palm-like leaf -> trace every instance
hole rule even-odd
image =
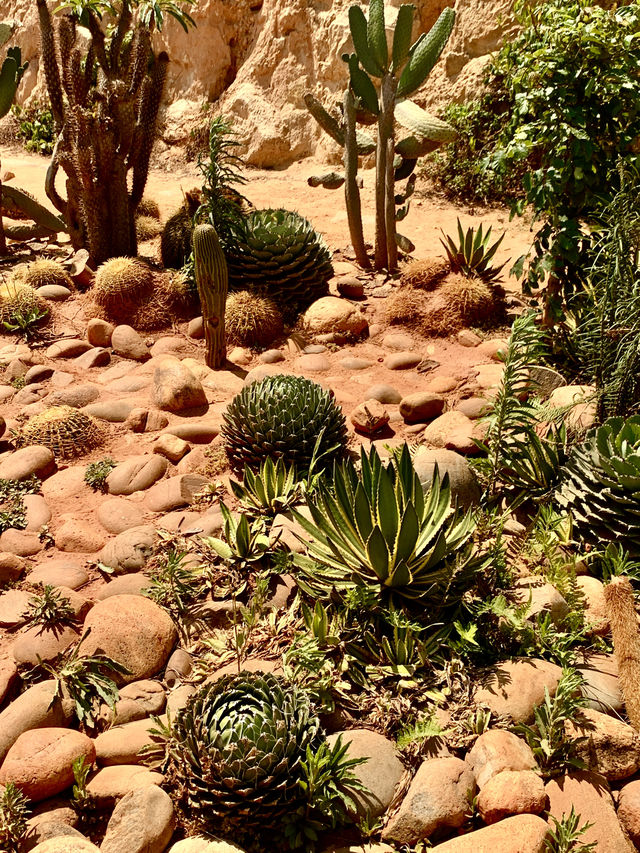
[[[342,591],[359,586],[373,587],[381,598],[398,597],[405,600],[441,604],[440,595],[452,578],[454,557],[459,559],[458,571],[465,575],[479,568],[480,561],[471,557],[469,544],[475,525],[472,516],[452,509],[448,476],[441,479],[437,470],[426,499],[406,445],[397,458],[385,466],[373,447],[369,453],[362,449],[360,472],[349,462],[334,469],[333,492],[328,484],[322,483],[313,497],[307,499],[312,521],[293,511],[299,523],[312,538],[308,545],[308,555],[296,558],[300,585],[314,596],[327,596],[333,588]]]

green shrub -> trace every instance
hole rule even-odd
[[[18,136],[22,139],[27,150],[46,156],[50,155],[53,151],[56,137],[53,116],[48,102],[42,102],[38,101],[26,107],[14,106],[13,111],[19,122]]]

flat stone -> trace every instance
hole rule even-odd
[[[528,368],[529,380],[533,387],[533,393],[537,396],[543,399],[547,399],[556,388],[562,387],[567,385],[565,378],[557,371],[551,368],[540,365],[533,365]]]
[[[506,818],[491,826],[479,829],[437,845],[431,849],[431,853],[543,853],[547,850],[546,843],[549,826],[542,818],[535,815],[523,814]]]
[[[5,628],[10,628],[22,625],[25,621],[25,615],[32,597],[30,593],[21,590],[11,589],[0,594],[0,627]]]
[[[47,447],[36,445],[30,445],[14,451],[0,461],[0,479],[24,480],[35,474],[42,479],[55,470],[55,461],[53,452]]]
[[[278,363],[285,360],[285,357],[281,350],[277,349],[271,349],[259,354],[258,361],[263,364],[273,364]]]
[[[108,475],[106,482],[109,493],[113,495],[129,495],[135,492],[148,489],[163,476],[167,469],[169,463],[165,458],[155,454],[131,457],[118,465]]]
[[[162,434],[167,434],[175,436],[184,440],[190,443],[200,444],[208,444],[219,434],[220,428],[220,420],[201,420],[195,419],[192,421],[175,422],[162,429]]]
[[[72,837],[68,837],[68,835],[62,835],[57,837],[51,838],[39,844],[32,849],[31,853],[100,853],[99,848],[83,837],[82,838]]]
[[[148,492],[145,498],[145,505],[151,512],[167,512],[183,506],[192,504],[196,495],[208,482],[207,478],[197,474],[183,474],[163,480],[153,486]]]
[[[374,362],[366,359],[354,357],[346,357],[340,360],[340,366],[349,371],[356,370],[363,370],[373,366]]]
[[[97,518],[100,523],[108,533],[115,534],[119,534],[129,529],[142,526],[144,522],[143,514],[138,506],[122,497],[108,498],[97,508]]]
[[[46,357],[51,359],[68,358],[72,358],[82,354],[91,348],[91,344],[87,341],[79,339],[69,339],[55,342],[48,347],[45,352]]]
[[[592,654],[581,661],[577,667],[584,680],[583,693],[586,697],[588,706],[604,713],[620,713],[624,707],[624,702],[618,679],[618,665],[614,654]]]
[[[158,786],[153,785],[132,791],[121,799],[116,806],[109,821],[105,835],[100,848],[101,853],[163,853],[172,837],[176,822],[176,818],[172,801],[169,795]]]
[[[98,419],[113,423],[124,423],[135,406],[135,402],[128,400],[110,400],[92,403],[82,408],[82,411]]]
[[[0,713],[0,762],[2,762],[8,751],[22,733],[33,729],[55,727],[64,727],[69,725],[74,715],[75,704],[73,700],[56,698],[57,682],[53,679],[37,683],[22,693]]]
[[[382,403],[374,399],[370,399],[360,404],[352,410],[350,417],[350,421],[357,431],[366,435],[372,435],[386,427],[389,422],[389,414]]]
[[[42,626],[35,626],[22,632],[14,642],[11,648],[14,659],[19,666],[35,667],[42,661],[51,662],[80,638],[79,631],[72,627],[54,628],[42,628]]]
[[[23,502],[27,524],[25,529],[34,532],[38,531],[44,526],[48,524],[52,516],[51,510],[47,502],[41,495],[35,494],[28,494],[23,496]]]
[[[36,288],[37,295],[46,300],[56,302],[65,302],[72,294],[70,289],[62,285],[49,284]]]
[[[101,766],[124,765],[140,764],[144,763],[140,752],[143,748],[153,745],[154,741],[151,730],[158,726],[152,719],[144,718],[121,725],[115,725],[97,736],[95,740],[96,761]]]
[[[38,364],[30,367],[25,374],[25,384],[27,385],[35,383],[41,383],[50,378],[54,372],[54,368],[50,365]]]
[[[101,601],[116,595],[143,595],[145,590],[150,588],[151,582],[148,576],[141,572],[133,572],[115,578],[100,588],[95,595],[96,601]]]
[[[464,824],[468,810],[469,798],[473,796],[475,789],[475,782],[473,774],[466,763],[456,757],[427,759],[420,766],[398,811],[383,830],[382,835],[383,840],[398,844],[414,845],[418,842],[429,838],[435,831],[447,828],[456,829]]]
[[[7,528],[0,536],[0,551],[10,553],[22,557],[34,556],[43,550],[44,545],[39,536],[38,533],[24,530],[19,530],[12,528]]]
[[[76,563],[66,562],[43,563],[32,570],[28,577],[29,583],[36,585],[50,585],[56,587],[62,586],[74,590],[78,589],[88,583],[89,578],[85,570]]]
[[[416,367],[422,360],[422,356],[417,353],[409,351],[401,351],[386,356],[383,362],[384,366],[391,370],[404,370]]]
[[[338,279],[336,286],[339,294],[344,297],[350,299],[362,299],[364,296],[364,286],[362,282],[354,276],[348,275]]]
[[[544,614],[548,615],[553,623],[559,625],[564,621],[569,613],[569,607],[565,599],[553,585],[545,582],[541,576],[535,575],[522,578],[518,580],[513,591],[514,597],[521,605],[528,605],[527,618],[535,621],[538,615]]]
[[[472,397],[461,400],[455,407],[454,410],[460,412],[470,419],[475,420],[488,413],[491,409],[491,403],[482,397]]]
[[[12,583],[20,578],[24,574],[26,566],[25,560],[19,556],[11,553],[4,552],[0,552],[0,584]]]
[[[104,808],[109,807],[130,792],[153,785],[158,786],[162,785],[164,778],[161,773],[151,771],[139,765],[117,765],[102,768],[90,777],[87,784],[87,791],[98,806]]]
[[[384,404],[399,404],[403,396],[392,386],[387,384],[377,384],[369,387],[364,393],[365,399],[375,399]]]
[[[424,392],[418,392],[405,396],[400,403],[400,412],[406,423],[420,423],[430,421],[442,414],[445,406],[445,399],[439,394],[426,391]]]
[[[386,334],[382,341],[382,347],[386,349],[399,352],[406,351],[410,351],[413,347],[415,343],[413,338],[408,334],[396,332]]]
[[[111,354],[106,348],[98,347],[92,347],[91,349],[74,359],[73,363],[75,367],[83,371],[105,366],[111,362]]]
[[[302,354],[295,362],[295,367],[303,372],[325,372],[330,369],[331,365],[329,361],[324,355],[316,354]]]
[[[55,545],[61,551],[71,553],[94,553],[100,550],[105,544],[105,536],[95,525],[78,518],[67,518],[55,533]]]
[[[582,739],[576,746],[577,755],[583,760],[587,769],[599,773],[611,782],[626,779],[635,774],[640,768],[640,735],[628,724],[611,716],[586,707],[576,718],[565,723],[565,730],[567,737],[573,740]]]
[[[152,525],[144,525],[128,529],[106,543],[99,556],[99,562],[108,567],[112,568],[115,575],[138,572],[144,568],[148,559],[152,556],[157,539],[157,533]]]
[[[89,487],[85,483],[86,464],[84,465],[76,465],[60,470],[44,481],[42,485],[42,492],[45,498],[51,505],[56,506],[59,501],[74,497],[84,500]]]

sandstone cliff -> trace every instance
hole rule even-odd
[[[341,54],[351,48],[346,11],[353,0],[201,0],[193,14],[199,26],[187,35],[175,22],[169,21],[157,44],[167,49],[172,61],[167,95],[164,138],[168,143],[184,142],[187,129],[193,126],[203,102],[213,101],[224,114],[232,116],[248,162],[261,167],[285,166],[295,160],[312,155],[330,155],[331,147],[304,107],[302,95],[310,90],[326,103],[340,99],[346,76]],[[456,0],[457,22],[446,50],[417,100],[431,106],[467,98],[478,86],[486,59],[513,25],[510,16],[511,0]],[[0,0],[0,20],[14,19],[18,26],[15,40],[31,64],[19,93],[23,101],[43,91],[38,59],[39,39],[34,0]],[[448,0],[414,0],[417,10],[415,35],[429,28]],[[388,13],[389,24],[393,23],[400,0],[392,0]]]

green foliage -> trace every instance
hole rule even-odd
[[[204,541],[219,557],[236,570],[243,576],[250,570],[257,567],[263,561],[270,549],[269,537],[264,533],[263,524],[258,521],[250,522],[244,513],[240,514],[237,521],[222,501],[220,507],[224,521],[222,538],[212,537],[206,537]]]
[[[515,492],[514,500],[532,495],[541,497],[550,491],[557,479],[566,436],[563,430],[550,427],[545,435],[539,436],[535,430],[538,420],[537,409],[525,399],[529,392],[535,389],[529,379],[529,366],[540,361],[545,352],[542,333],[538,328],[535,314],[526,314],[515,321],[504,358],[504,369],[491,411],[485,418],[487,429],[481,447],[487,455],[476,466],[486,480],[486,494],[492,500],[505,485]]]
[[[87,780],[92,768],[91,763],[87,762],[84,756],[80,756],[73,761],[72,767],[74,778],[74,783],[72,789],[72,795],[70,799],[70,804],[78,816],[81,824],[87,822],[91,810],[93,806],[93,799],[87,789]]]
[[[237,468],[247,466],[256,470],[267,457],[280,458],[288,465],[295,465],[299,475],[308,472],[312,464],[325,468],[344,457],[347,442],[345,418],[330,392],[306,378],[288,375],[274,375],[246,386],[231,402],[223,414],[222,436],[232,465]]]
[[[222,116],[217,116],[209,123],[208,149],[207,156],[203,152],[198,155],[197,166],[203,180],[202,193],[202,203],[197,213],[197,220],[212,223],[224,246],[230,238],[234,226],[240,224],[244,216],[243,206],[247,202],[237,189],[248,181],[241,172],[245,164],[235,151],[240,144],[236,139],[231,123]]]
[[[56,630],[72,624],[76,621],[75,613],[68,599],[60,589],[48,584],[44,586],[41,594],[33,594],[29,600],[26,613],[26,626],[42,626],[43,629]]]
[[[640,552],[640,535],[637,522],[639,508],[638,491],[640,480],[640,414],[627,419],[611,417],[601,426],[590,431],[584,441],[574,446],[562,473],[561,483],[555,494],[556,503],[572,514],[574,524],[581,537],[596,544],[611,541],[617,542],[635,558]]]
[[[317,299],[328,294],[328,283],[333,275],[331,254],[322,235],[314,229],[311,223],[297,213],[283,209],[264,209],[251,212],[242,220],[232,226],[232,232],[226,242],[225,251],[228,267],[230,290],[249,290],[273,299],[289,321],[295,320],[301,311]]]
[[[528,162],[530,167],[524,176],[525,197],[518,211],[528,203],[542,224],[534,238],[534,256],[529,265],[528,282],[534,286],[550,272],[553,277],[550,309],[559,309],[562,295],[568,299],[585,277],[585,264],[590,242],[586,223],[591,217],[598,197],[610,197],[618,182],[610,167],[619,155],[629,163],[636,159],[634,144],[640,133],[640,81],[637,70],[640,59],[640,8],[636,3],[605,9],[586,0],[548,0],[544,3],[519,0],[514,7],[522,30],[504,44],[494,63],[494,71],[503,77],[509,99],[514,105],[501,145],[492,158],[497,169],[502,162]],[[516,265],[517,272],[523,268],[525,256]]]
[[[396,743],[399,750],[403,750],[415,744],[419,744],[425,741],[440,738],[444,733],[444,729],[433,714],[429,714],[420,717],[416,722],[405,725],[401,728],[396,737]]]
[[[0,478],[0,502],[4,502],[18,496],[22,496],[26,494],[35,494],[39,492],[41,487],[41,482],[34,474],[22,480],[17,480]]]
[[[249,467],[245,466],[242,485],[231,480],[232,491],[247,511],[254,515],[265,515],[272,518],[279,513],[285,512],[301,500],[302,493],[301,484],[297,479],[294,466],[287,466],[282,458],[278,458],[274,464],[272,457],[267,457],[261,464],[259,471],[254,473]]]
[[[558,358],[565,364],[570,361],[579,380],[585,383],[595,383],[597,392],[598,420],[603,421],[608,417],[635,414],[640,407],[640,219],[637,202],[640,189],[640,173],[637,169],[626,166],[620,160],[617,171],[621,189],[605,206],[600,214],[594,241],[588,286],[571,302],[557,342]]]
[[[179,552],[174,548],[168,548],[152,566],[149,572],[150,585],[143,593],[168,612],[180,633],[187,637],[191,622],[197,622],[197,609],[193,607],[207,589],[202,567],[193,565],[187,562],[188,553]]]
[[[183,7],[195,4],[195,0],[182,0],[183,6],[180,6],[171,0],[130,0],[127,6],[137,10],[141,24],[152,32],[155,28],[161,33],[164,25],[165,14],[177,21],[187,33],[189,25],[196,27],[195,21]],[[64,0],[56,11],[67,10],[76,17],[81,25],[86,26],[89,13],[94,13],[100,20],[104,15],[118,20],[122,7],[107,0]]]
[[[615,542],[609,542],[606,547],[595,555],[594,560],[598,572],[604,583],[607,583],[615,577],[626,577],[633,581],[640,581],[640,561],[631,558],[628,552],[619,544]]]
[[[453,272],[460,272],[468,276],[476,277],[487,283],[496,283],[505,264],[498,267],[489,265],[505,236],[505,232],[491,245],[489,245],[492,229],[491,225],[484,234],[482,222],[476,232],[473,226],[469,227],[465,234],[458,217],[457,221],[458,235],[458,244],[441,229],[445,240],[440,240],[445,250]]]
[[[80,723],[90,729],[95,728],[101,703],[103,702],[113,711],[119,696],[117,685],[109,675],[115,674],[119,676],[130,675],[129,670],[125,667],[106,655],[81,656],[81,645],[89,634],[89,628],[70,651],[69,651],[54,665],[42,664],[42,666],[57,682],[55,695],[61,698],[66,695],[74,701],[76,715]]]
[[[19,123],[19,137],[23,140],[24,146],[27,150],[43,155],[48,155],[52,153],[56,138],[53,117],[49,103],[32,103],[27,107],[14,106],[13,111]]]
[[[312,538],[308,545],[308,556],[295,557],[299,586],[313,597],[327,597],[334,590],[344,593],[359,587],[381,601],[408,601],[437,610],[457,602],[465,586],[482,564],[482,559],[471,557],[470,541],[475,525],[470,513],[463,515],[451,507],[449,480],[447,474],[441,480],[437,471],[426,498],[406,444],[401,454],[385,466],[373,447],[369,453],[361,449],[361,472],[350,462],[334,468],[333,485],[320,483],[316,493],[306,499],[313,521],[294,511],[295,518]]]
[[[21,842],[27,830],[27,820],[30,810],[27,799],[13,782],[7,782],[0,790],[0,848],[8,853],[17,853],[21,849]]]
[[[531,748],[543,775],[549,777],[561,774],[571,769],[584,769],[584,763],[576,756],[576,747],[584,738],[569,740],[565,733],[565,723],[570,722],[576,723],[579,718],[580,709],[586,705],[586,700],[581,692],[582,677],[576,670],[565,670],[558,683],[555,694],[552,699],[548,689],[545,685],[545,701],[534,709],[534,721],[532,725],[520,724],[515,727],[515,732],[523,737]]]
[[[21,530],[25,529],[27,522],[23,498],[25,494],[37,493],[40,489],[41,481],[34,475],[24,480],[16,480],[0,479],[0,533],[7,529],[12,528]]]
[[[593,853],[597,846],[597,842],[583,842],[579,840],[593,824],[589,822],[581,822],[581,815],[576,813],[573,804],[569,816],[564,812],[560,820],[552,815],[553,827],[549,829],[545,844],[545,853]]]
[[[9,318],[2,321],[2,324],[7,332],[20,334],[27,341],[31,340],[37,336],[39,331],[39,327],[44,319],[48,317],[49,313],[48,309],[39,307],[21,308],[17,307],[11,314]]]
[[[315,837],[313,820],[331,823],[341,817],[341,803],[348,804],[344,796],[356,787],[351,772],[354,763],[347,760],[341,744],[331,750],[323,747],[325,740],[306,693],[276,676],[243,672],[203,686],[177,715],[167,744],[169,771],[179,781],[183,807],[197,824],[226,838],[268,841],[282,832],[283,818],[288,822],[286,832],[290,846],[299,846]]]
[[[84,481],[95,491],[107,491],[106,480],[111,471],[116,467],[116,463],[110,458],[105,458],[98,461],[94,462],[88,464],[85,471]]]
[[[14,100],[17,88],[29,63],[22,64],[20,47],[12,47],[7,50],[5,58],[0,69],[0,118],[6,115],[9,111]]]

